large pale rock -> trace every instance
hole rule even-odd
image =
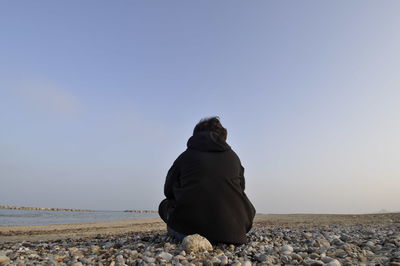
[[[198,234],[193,234],[195,235],[189,235],[184,238],[182,242],[182,244],[187,253],[188,252],[207,251],[209,251],[214,250],[211,244],[207,239],[202,236]]]
[[[8,265],[10,263],[10,259],[4,254],[0,253],[0,265]]]

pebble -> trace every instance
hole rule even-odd
[[[211,259],[211,263],[214,265],[218,265],[222,262],[216,257],[214,257]]]
[[[334,251],[335,257],[339,257],[339,258],[343,257],[347,255],[347,252],[345,250],[341,249],[338,249]]]
[[[224,265],[228,264],[228,257],[224,255],[217,258],[219,259],[221,264]]]
[[[331,246],[329,241],[325,239],[318,239],[317,241],[320,247],[324,247],[329,248]]]
[[[7,255],[0,254],[0,265],[4,265],[3,264],[5,265],[9,263],[10,261],[9,257],[5,256]]]
[[[368,247],[372,248],[376,245],[371,241],[367,241],[365,245]]]
[[[307,232],[303,234],[304,237],[308,239],[311,239],[312,237],[312,233]]]
[[[258,262],[265,262],[267,259],[267,255],[266,254],[262,254],[256,257],[256,258]]]
[[[336,259],[331,260],[329,263],[323,264],[326,266],[341,266],[341,263]]]
[[[116,258],[116,260],[117,264],[122,265],[126,264],[125,263],[125,260],[123,256],[122,255],[118,255]]]
[[[168,262],[173,258],[173,255],[167,252],[162,252],[157,255],[157,256]]]
[[[334,260],[334,259],[328,256],[325,256],[320,259],[325,263],[328,263]]]
[[[318,254],[314,252],[315,253],[312,253],[308,256],[312,259],[318,259],[320,256],[320,254]]]
[[[288,257],[289,256],[283,255],[280,257],[280,261],[284,264],[289,264],[291,261],[292,260]]]
[[[289,245],[284,245],[281,249],[281,253],[287,255],[291,254],[293,251],[293,247]]]
[[[99,252],[99,251],[101,248],[100,247],[96,245],[93,245],[89,248],[91,248],[92,252]]]
[[[155,258],[149,257],[145,257],[142,259],[148,263],[154,263],[156,261]]]
[[[294,260],[300,261],[299,262],[303,260],[303,257],[301,255],[294,253],[290,255],[292,256],[290,257]]]

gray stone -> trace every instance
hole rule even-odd
[[[371,257],[375,255],[374,252],[373,252],[369,250],[365,250],[365,254],[366,256]]]
[[[281,253],[285,255],[288,255],[292,253],[293,251],[293,247],[289,245],[284,245],[281,249]]]
[[[174,258],[179,260],[182,261],[186,259],[186,257],[182,255],[176,255]]]
[[[148,263],[153,263],[157,260],[155,258],[149,257],[147,257],[147,256],[143,258],[144,261]]]
[[[361,262],[367,262],[367,258],[364,256],[360,254],[359,253],[358,258]]]
[[[347,255],[347,252],[345,250],[341,249],[338,249],[334,251],[335,258],[336,257],[343,257]]]
[[[299,252],[298,255],[299,255],[304,259],[308,257],[308,253],[304,252]]]
[[[103,248],[105,249],[109,249],[114,246],[114,243],[110,242],[108,242],[104,244]]]
[[[216,257],[214,257],[213,259],[212,257],[211,263],[214,265],[218,265],[222,262]]]
[[[318,239],[317,241],[320,247],[325,247],[329,248],[331,246],[329,241],[324,239]]]
[[[282,263],[287,264],[291,261],[289,257],[285,255],[282,255],[280,259]]]
[[[368,247],[372,248],[376,245],[371,241],[367,241],[365,245]]]
[[[173,255],[167,252],[162,252],[158,254],[157,257],[158,257],[168,262],[173,258]]]
[[[295,260],[299,261],[299,262],[303,260],[303,257],[301,255],[294,253],[292,253],[291,256],[292,259]]]
[[[328,256],[325,256],[320,259],[325,263],[328,263],[332,261],[333,259],[334,261],[334,259]]]
[[[313,253],[308,256],[312,259],[317,259],[321,256],[320,255],[316,253]]]
[[[121,264],[124,264],[125,262],[125,261],[122,255],[119,255],[116,257],[116,261]]]
[[[57,265],[58,264],[57,261],[53,260],[55,259],[51,259],[45,264],[48,266],[53,265]],[[82,266],[82,264],[78,265],[73,264],[73,266]]]
[[[343,243],[343,241],[338,238],[334,238],[336,239],[332,240],[331,244],[338,246],[342,245]]]
[[[341,266],[341,263],[336,259],[331,260],[329,263],[323,264],[326,266]]]
[[[349,241],[350,239],[351,241],[351,237],[345,234],[344,234],[340,236],[340,240],[344,241],[345,242]]]
[[[217,258],[221,261],[221,265],[225,265],[228,264],[228,257],[224,255],[220,256]]]
[[[256,258],[258,262],[263,262],[267,261],[268,257],[266,256],[268,255],[262,254],[256,257]]]
[[[242,261],[242,266],[250,266],[253,264],[249,261],[247,260],[243,262]]]
[[[313,266],[318,266],[323,265],[323,262],[318,260],[307,259],[305,260],[304,260],[302,264],[304,265]]]
[[[303,236],[307,239],[311,239],[313,235],[311,234],[313,233],[306,232],[302,234],[304,235]]]

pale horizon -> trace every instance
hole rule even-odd
[[[218,1],[184,2],[168,1],[142,2],[70,1],[61,3],[50,1],[2,1],[0,5],[0,28],[4,41],[0,43],[0,147],[0,205],[105,210],[156,209],[163,198],[163,187],[166,174],[176,157],[186,149],[186,143],[196,123],[203,117],[220,116],[222,125],[228,129],[228,143],[238,155],[245,169],[246,193],[259,213],[301,213],[342,214],[375,213],[380,211],[399,212],[400,192],[400,68],[399,1],[375,1],[327,2],[311,1],[293,2],[263,2]]]

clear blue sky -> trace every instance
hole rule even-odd
[[[218,115],[228,131],[228,142],[238,154],[246,170],[247,193],[260,213],[296,213],[300,212],[341,213],[373,212],[383,209],[399,212],[400,192],[400,1],[62,1],[0,1],[0,204],[52,207],[103,209],[156,209],[161,199],[166,172],[177,156],[183,151],[194,126],[203,117]]]

